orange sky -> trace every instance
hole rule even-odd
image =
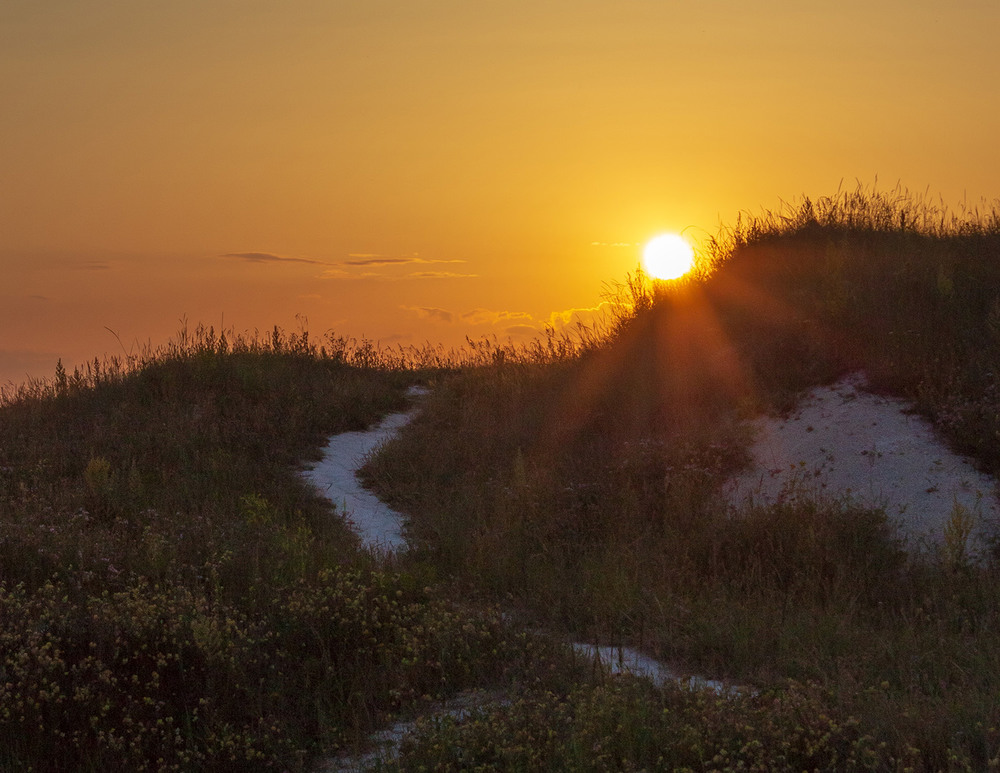
[[[993,0],[855,2],[557,0],[358,0],[2,0],[0,21],[0,384],[52,373],[57,356],[70,364],[120,348],[109,328],[126,344],[163,341],[178,330],[180,318],[240,329],[297,328],[296,313],[307,317],[314,337],[328,330],[395,343],[458,342],[466,335],[515,335],[599,303],[606,283],[623,279],[638,263],[642,243],[657,232],[683,230],[696,243],[744,210],[756,212],[804,194],[818,196],[861,183],[924,190],[952,205],[1000,196],[1000,104],[993,85],[1000,81],[1000,5]]]

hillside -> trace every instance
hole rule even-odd
[[[971,456],[985,473],[1000,473],[1000,404],[995,375],[1000,352],[1000,217],[995,213],[953,217],[919,201],[858,191],[743,220],[707,246],[700,275],[664,286],[631,276],[615,296],[617,312],[604,328],[548,337],[529,347],[474,341],[464,353],[377,351],[369,343],[282,333],[250,338],[201,328],[135,360],[101,362],[4,396],[0,425],[0,770],[296,770],[340,749],[354,748],[391,716],[418,713],[434,700],[474,686],[513,693],[518,699],[462,722],[425,722],[402,750],[402,768],[481,769],[987,769],[1000,756],[1000,610],[994,549],[977,565],[952,552],[909,554],[897,542],[882,510],[807,502],[752,509],[735,518],[719,502],[719,484],[749,461],[748,417],[789,409],[801,390],[862,370],[876,391],[909,399],[954,449]],[[415,420],[363,469],[366,482],[408,517],[413,551],[384,563],[360,548],[335,511],[296,474],[332,434],[362,428],[407,405],[406,388],[417,382],[431,387]],[[592,674],[558,643],[568,638],[637,647],[677,668],[742,686],[733,696]]]

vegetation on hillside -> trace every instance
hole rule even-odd
[[[1000,471],[1000,213],[953,215],[918,198],[859,190],[740,220],[706,247],[697,276],[661,286],[633,276],[614,295],[616,313],[602,327],[549,336],[527,347],[475,340],[462,352],[384,350],[330,336],[318,344],[305,333],[243,336],[201,328],[160,350],[101,362],[3,393],[0,416],[0,770],[297,770],[318,756],[361,745],[372,727],[467,687],[501,687],[514,699],[474,711],[470,719],[423,719],[391,768],[451,770],[803,769],[980,770],[1000,766],[1000,601],[997,554],[973,565],[957,544],[912,555],[902,550],[884,513],[839,502],[759,507],[734,518],[718,495],[719,482],[746,462],[748,415],[788,408],[799,390],[863,368],[875,388],[911,399],[951,444],[994,474]],[[362,550],[331,506],[294,473],[335,432],[360,428],[406,405],[406,386],[433,383],[419,417],[365,467],[364,477],[379,494],[410,516],[411,553],[391,559]],[[568,637],[640,647],[679,669],[724,679],[740,688],[729,693],[601,676],[557,645]]]
[[[992,474],[1000,471],[1000,419],[995,370],[1000,352],[1000,216],[995,212],[954,218],[911,198],[858,191],[743,220],[708,246],[701,277],[660,287],[634,279],[622,289],[633,311],[614,322],[605,341],[557,363],[499,363],[442,382],[412,426],[365,469],[376,490],[410,515],[419,559],[453,580],[456,591],[510,606],[534,625],[608,643],[634,644],[680,668],[757,687],[768,700],[807,684],[811,710],[840,724],[855,722],[880,751],[876,767],[983,768],[1000,752],[998,601],[995,554],[983,565],[969,565],[962,543],[907,556],[883,513],[840,502],[759,507],[733,519],[717,491],[723,478],[744,463],[748,439],[741,420],[756,412],[786,410],[799,390],[863,368],[875,388],[908,398],[936,424],[945,439]],[[504,724],[482,744],[504,745]]]
[[[294,472],[335,432],[360,429],[405,404],[405,387],[418,375],[389,353],[333,338],[318,348],[304,335],[230,338],[202,329],[137,362],[102,362],[70,375],[59,370],[51,383],[26,386],[0,410],[0,770],[291,770],[317,754],[357,742],[385,716],[464,686],[526,678],[521,664],[533,638],[512,630],[493,611],[461,609],[416,575],[377,565],[327,503]]]

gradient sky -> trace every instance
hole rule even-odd
[[[126,349],[161,343],[178,331],[180,319],[242,329],[296,328],[301,314],[314,338],[329,329],[386,343],[459,342],[467,335],[520,336],[599,304],[606,287],[636,268],[644,241],[661,231],[684,231],[696,244],[745,211],[756,213],[802,195],[819,196],[857,185],[902,186],[950,204],[992,202],[1000,195],[999,2],[858,1],[591,0],[362,0],[1,0],[0,5],[0,383],[53,374],[56,357],[71,365],[100,354]]]

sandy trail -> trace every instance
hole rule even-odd
[[[302,475],[337,505],[367,547],[401,552],[408,547],[403,534],[404,516],[390,508],[373,494],[362,488],[356,474],[369,455],[403,428],[417,414],[418,407],[407,412],[387,415],[380,423],[365,431],[343,433],[331,437],[324,450],[321,461],[302,471]],[[693,689],[706,688],[725,695],[730,689],[719,682],[695,676],[683,679],[663,664],[632,648],[570,642],[569,647],[579,656],[592,663],[595,668],[611,674],[629,673],[662,684],[667,681],[680,681]],[[315,770],[323,773],[363,771],[395,758],[402,738],[414,728],[413,721],[401,721],[373,735],[371,740],[374,750],[357,756],[339,756],[321,761]],[[462,719],[474,708],[507,701],[510,697],[465,692],[441,704],[436,713]],[[411,388],[409,395],[418,396],[424,392]]]
[[[758,417],[753,423],[757,439],[752,449],[753,467],[729,481],[724,489],[729,501],[737,506],[749,501],[769,503],[800,498],[847,499],[864,506],[883,507],[911,548],[939,544],[956,503],[976,518],[970,546],[974,550],[982,547],[983,529],[1000,516],[995,479],[976,470],[968,460],[952,452],[936,435],[930,423],[911,412],[911,406],[902,401],[865,392],[866,378],[857,372],[827,387],[817,387],[805,393],[792,413],[784,418]]]
[[[864,392],[865,377],[855,374],[830,386],[815,388],[806,393],[787,418],[760,417],[753,421],[757,439],[752,449],[753,467],[726,483],[725,491],[735,507],[748,501],[773,502],[798,497],[848,497],[863,504],[884,507],[908,539],[938,541],[956,502],[977,514],[980,524],[999,515],[996,480],[977,472],[968,461],[956,455],[940,442],[927,422],[908,411],[908,404]],[[360,486],[356,473],[368,456],[400,430],[420,408],[392,415],[367,431],[342,433],[331,438],[320,462],[302,474],[343,510],[366,546],[401,551],[408,547],[403,536],[403,517]],[[694,689],[708,689],[724,696],[742,689],[698,676],[682,678],[665,665],[632,648],[569,642],[576,654],[608,673],[629,673],[659,684],[675,680]],[[414,729],[412,721],[402,721],[372,736],[373,752],[352,757],[340,756],[322,761],[316,771],[362,771],[394,759],[403,737]],[[509,700],[506,696],[467,692],[441,704],[436,712],[461,719],[477,708]]]
[[[303,470],[301,475],[332,501],[361,538],[364,546],[393,551],[405,550],[407,546],[403,533],[404,516],[386,505],[372,493],[361,486],[356,474],[371,454],[393,437],[417,414],[418,407],[409,411],[391,414],[373,427],[363,431],[347,432],[332,436],[323,450],[322,459],[314,465]],[[412,397],[418,397],[427,391],[419,387],[411,387],[407,394]]]

